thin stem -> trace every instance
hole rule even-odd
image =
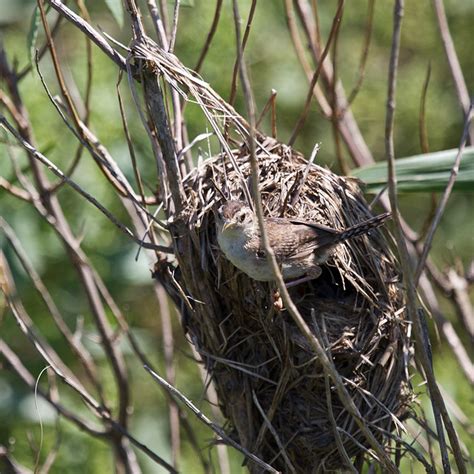
[[[173,15],[173,21],[170,39],[169,44],[169,51],[171,54],[174,50],[174,48],[176,40],[178,24],[179,17],[180,1],[181,0],[175,0],[175,5]]]
[[[464,128],[460,144],[458,150],[447,185],[439,202],[424,244],[423,248],[414,277],[414,284],[417,286],[420,276],[432,245],[433,238],[445,209],[457,177],[462,156],[468,137],[470,125],[473,116],[474,108],[474,103],[471,105],[465,121]]]
[[[313,91],[321,73],[324,61],[329,52],[332,42],[337,30],[337,26],[341,19],[345,0],[339,0],[338,6],[332,25],[328,40],[324,50],[319,59],[318,65],[311,80],[303,110],[295,126],[288,143],[291,147],[293,145],[305,122],[309,113],[313,95]]]
[[[256,0],[252,0],[246,27],[243,38],[240,37],[236,38],[237,44],[237,56],[245,50],[247,44],[254,15],[257,3]],[[236,57],[233,69],[231,88],[230,96],[228,102],[231,105],[233,105],[235,101],[237,90],[237,80],[239,73],[240,58]],[[241,41],[241,43],[238,42]]]
[[[70,9],[63,3],[59,0],[46,0],[49,4],[65,18],[77,27],[87,36],[111,59],[122,69],[126,70],[126,62],[124,57],[110,46],[104,37],[94,29],[91,25]]]
[[[139,244],[144,247],[169,253],[172,251],[169,247],[144,242],[136,236],[134,234],[130,229],[115,218],[109,210],[90,194],[84,190],[76,183],[67,176],[53,163],[33,147],[30,143],[26,142],[10,124],[4,116],[0,114],[0,126],[13,135],[27,152],[44,165],[57,176],[64,180],[69,185],[92,204],[100,211],[118,228],[126,235]]]
[[[255,125],[256,121],[255,114],[255,108],[245,62],[241,50],[239,56],[241,63],[239,68],[245,100],[249,117],[250,129],[249,143],[252,179],[252,186],[255,211],[257,216],[262,243],[281,297],[289,313],[317,356],[323,367],[325,374],[334,381],[340,399],[346,409],[350,414],[376,453],[386,472],[394,473],[398,471],[381,445],[368,427],[366,422],[344,384],[333,363],[329,359],[325,351],[306,323],[292,299],[285,284],[266,231],[261,197],[259,187],[259,172],[256,154]],[[237,37],[239,33],[236,0],[233,0],[234,12],[234,18],[236,25]]]
[[[395,100],[396,84],[401,35],[401,28],[404,6],[404,0],[396,0],[394,8],[393,21],[393,33],[389,69],[386,122],[385,139],[386,153],[388,165],[388,173],[389,195],[392,211],[393,220],[395,224],[395,235],[400,256],[406,284],[408,318],[412,321],[418,349],[417,353],[425,372],[438,433],[440,449],[445,473],[451,472],[442,421],[443,420],[451,442],[459,472],[465,474],[466,470],[459,443],[435,379],[430,358],[429,340],[417,309],[417,299],[412,268],[406,242],[403,233],[400,218],[396,185],[395,156],[393,135],[395,111]]]
[[[230,437],[226,435],[225,431],[219,426],[213,422],[201,411],[183,394],[159,375],[147,366],[143,366],[157,382],[168,390],[172,395],[176,397],[182,402],[195,414],[198,419],[210,428],[226,442],[246,456],[248,458],[269,472],[275,474],[279,474],[279,472],[271,466],[263,461],[259,458],[240,445]]]
[[[195,67],[194,66],[194,71],[199,74],[200,71],[213,39],[219,22],[221,13],[223,0],[216,0],[216,7],[211,26],[202,49]]]
[[[423,85],[420,103],[419,126],[420,146],[423,153],[429,153],[429,147],[427,127],[426,120],[426,101],[429,83],[431,75],[431,62],[429,62],[425,78]]]
[[[458,99],[464,113],[465,119],[468,115],[471,101],[468,90],[461,67],[451,35],[447,19],[443,0],[433,0],[433,4],[443,45],[451,74],[453,79]],[[470,143],[474,144],[474,130],[470,130]]]
[[[348,96],[347,103],[346,107],[342,113],[351,105],[357,96],[360,90],[365,77],[365,73],[367,62],[371,41],[373,29],[373,22],[375,6],[375,0],[368,0],[368,4],[367,23],[365,29],[365,35],[363,48],[360,61],[359,68],[358,78],[356,83],[351,91]]]

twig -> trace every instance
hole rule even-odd
[[[331,89],[331,118],[335,149],[336,157],[340,169],[343,175],[349,175],[349,169],[343,158],[343,154],[340,136],[340,125],[339,116],[340,116],[337,92],[338,76],[338,49],[340,28],[342,21],[343,10],[341,10],[341,15],[340,20],[336,23],[334,37],[332,44],[333,50],[332,60],[333,66],[333,71]]]
[[[452,292],[452,296],[457,308],[462,324],[469,335],[473,344],[474,344],[474,311],[469,296],[469,283],[466,277],[461,277],[453,267],[448,272],[447,276]],[[473,376],[473,384],[474,382],[474,374]],[[473,369],[473,375],[474,373],[474,367]]]
[[[426,100],[431,73],[431,62],[429,62],[425,78],[422,89],[420,104],[419,125],[420,146],[423,153],[429,153],[429,148],[428,137],[426,119]]]
[[[179,14],[180,4],[180,0],[174,0],[175,7],[174,5],[173,20],[172,27],[168,49],[171,54],[174,50],[174,48],[176,40],[178,24]]]
[[[442,196],[438,203],[435,215],[432,221],[424,243],[423,250],[419,259],[416,271],[414,277],[414,284],[417,285],[422,271],[432,244],[433,238],[447,204],[458,174],[461,160],[468,136],[471,121],[474,111],[474,103],[471,104],[465,120],[463,133],[461,139],[458,151],[453,165],[451,171],[450,177]]]
[[[368,4],[367,23],[365,29],[365,35],[364,44],[359,65],[359,69],[358,78],[353,88],[349,94],[347,100],[347,104],[341,114],[343,114],[348,107],[350,107],[357,96],[360,90],[365,76],[365,72],[368,56],[372,36],[373,28],[373,23],[375,0],[368,0]]]
[[[169,182],[172,199],[175,207],[176,217],[185,209],[186,198],[179,169],[175,147],[175,143],[170,131],[168,117],[166,111],[161,88],[159,87],[158,79],[154,73],[149,72],[144,74],[143,78],[144,84],[144,92],[149,115],[155,131],[162,153],[167,172],[167,177]]]
[[[179,474],[177,470],[162,458],[144,444],[139,441],[118,423],[113,420],[109,420],[110,423],[115,431],[119,433],[129,440],[132,444],[138,448],[154,461],[154,462],[163,467],[172,474]]]
[[[210,405],[211,412],[214,418],[215,419],[222,418],[222,414],[219,409],[219,402],[216,390],[213,381],[208,379],[208,372],[202,364],[197,364],[200,376],[204,386],[206,387],[206,397]],[[229,458],[228,448],[225,444],[217,443],[217,456],[220,469],[220,474],[230,474],[231,472]],[[190,342],[189,346],[196,361],[200,360],[200,355],[194,345]]]
[[[261,112],[257,120],[256,121],[256,127],[258,128],[270,108],[272,109],[272,134],[273,138],[276,138],[276,124],[274,124],[273,119],[273,113],[275,101],[277,95],[277,91],[274,89],[272,89],[270,95]]]
[[[217,0],[216,3],[215,13],[214,14],[212,23],[204,44],[195,67],[194,68],[195,72],[199,73],[213,39],[218,25],[222,8],[223,0]]]
[[[318,65],[311,80],[303,110],[294,128],[288,143],[290,146],[293,145],[306,120],[309,113],[314,88],[319,78],[326,57],[329,52],[332,42],[337,30],[337,26],[339,23],[342,16],[343,8],[345,0],[339,0],[337,11],[334,17],[331,29],[327,43],[319,61]]]
[[[278,434],[278,433],[272,424],[262,407],[254,390],[252,390],[252,397],[253,401],[264,421],[265,426],[266,426],[272,435],[280,451],[280,452],[284,459],[286,464],[288,467],[289,471],[296,474],[296,471],[286,451],[285,447],[282,443]]]
[[[76,26],[85,34],[108,56],[122,69],[126,70],[126,62],[124,57],[110,46],[102,35],[88,23],[59,0],[45,0],[60,14]]]
[[[129,152],[130,157],[139,194],[142,200],[142,203],[145,207],[146,203],[146,200],[142,181],[136,157],[135,150],[133,146],[132,140],[129,129],[125,111],[121,93],[120,90],[120,84],[122,77],[122,70],[119,74],[119,78],[116,85],[116,89],[119,108],[120,114],[122,121],[122,125]]]
[[[444,315],[436,298],[436,294],[431,286],[426,284],[430,282],[424,272],[420,277],[419,285],[423,290],[424,299],[428,305],[431,313],[436,323],[437,327],[442,334],[457,360],[467,379],[470,383],[474,385],[474,365],[471,361],[468,352],[464,346],[462,340],[458,335],[455,328],[450,320]]]
[[[161,18],[163,19],[163,27],[166,34],[168,34],[169,27],[168,8],[168,1],[166,0],[159,0]]]
[[[255,109],[245,63],[241,54],[238,55],[241,60],[240,71],[243,90],[250,122],[250,141],[249,145],[252,177],[252,188],[255,201],[255,207],[262,243],[281,297],[287,309],[301,332],[308,341],[311,348],[318,357],[323,367],[325,374],[333,379],[341,401],[346,409],[351,415],[376,453],[386,472],[393,473],[398,471],[382,447],[368,427],[360,412],[343,383],[341,377],[328,357],[324,349],[314,336],[292,300],[283,279],[267,234],[265,226],[262,203],[259,188],[259,178],[258,165],[255,150]],[[234,20],[236,24],[236,30],[239,31],[238,24],[236,0],[233,0],[234,10]]]
[[[20,81],[32,70],[33,64],[29,62],[22,70],[17,73],[17,80]],[[58,15],[54,24],[51,30],[51,35],[54,37],[59,30],[60,25],[63,18],[61,15]],[[46,42],[37,52],[36,56],[40,59],[44,56],[48,49],[48,43]]]
[[[27,202],[31,202],[32,198],[31,194],[27,191],[12,184],[0,175],[0,188],[2,188],[8,192],[13,196]]]
[[[232,105],[234,104],[236,98],[237,86],[237,78],[239,74],[240,60],[238,56],[242,54],[246,47],[248,40],[257,2],[256,0],[252,0],[247,21],[246,27],[243,38],[239,34],[239,38],[236,38],[237,46],[237,52],[236,59],[234,64],[232,77],[230,97],[229,98],[228,103]]]
[[[174,386],[176,378],[174,348],[174,341],[172,324],[171,319],[171,314],[167,296],[163,286],[156,282],[154,286],[155,293],[159,306],[159,311],[161,323],[162,335],[163,353],[165,364],[166,377],[169,383]],[[168,407],[170,427],[170,437],[172,452],[173,466],[177,468],[180,457],[181,444],[180,439],[179,409],[177,404],[171,399]]]
[[[68,110],[77,128],[80,119],[75,105],[72,100],[65,82],[61,69],[53,38],[46,17],[46,13],[44,7],[44,0],[37,0],[38,8],[39,6],[40,15],[44,30],[46,35],[48,46],[55,72],[61,92],[66,102]]]
[[[168,42],[162,19],[161,18],[160,13],[157,7],[155,0],[147,0],[148,9],[153,23],[157,40],[161,46],[166,49],[168,48]]]
[[[144,367],[157,382],[164,387],[174,396],[175,396],[189,408],[197,417],[201,421],[209,427],[223,439],[223,440],[260,466],[272,473],[278,474],[278,471],[268,464],[263,461],[259,458],[240,445],[227,435],[223,429],[215,423],[213,422],[201,411],[185,396],[178,390],[146,365]]]
[[[20,136],[16,130],[12,127],[4,116],[0,114],[0,126],[12,134],[29,154],[38,160],[57,176],[61,178],[75,190],[98,209],[126,235],[139,244],[146,248],[157,250],[167,253],[171,253],[172,249],[168,247],[149,243],[141,241],[130,229],[119,221],[100,203],[94,197],[84,190],[76,183],[68,177],[55,165]]]
[[[334,414],[331,390],[329,377],[324,377],[325,381],[326,401],[329,417],[337,448],[340,455],[345,462],[344,468],[356,474],[357,472],[351,462],[339,432],[339,429]],[[323,339],[317,320],[314,316],[314,310],[312,310],[312,321],[316,332],[316,336],[323,347],[326,347],[328,358],[332,358],[332,356],[327,338]],[[323,326],[324,324],[324,318],[323,320]]]
[[[422,323],[417,312],[417,301],[411,264],[406,243],[401,226],[396,185],[395,157],[393,136],[395,109],[395,97],[398,61],[400,47],[401,29],[404,5],[404,0],[396,0],[394,8],[393,21],[393,32],[389,71],[386,120],[385,141],[388,169],[389,195],[395,227],[395,235],[406,282],[407,302],[407,310],[409,318],[413,323],[416,338],[418,345],[418,352],[427,380],[430,393],[434,416],[436,421],[439,439],[439,444],[442,456],[445,473],[451,472],[441,417],[449,435],[459,472],[464,474],[466,470],[458,440],[435,379],[427,349],[425,345],[426,340]]]
[[[85,93],[84,103],[85,115],[82,122],[87,126],[89,122],[90,114],[90,102],[92,90],[93,65],[92,52],[92,43],[89,37],[85,37],[86,43],[87,69],[87,73]],[[71,176],[77,167],[83,154],[84,148],[81,142],[79,143],[73,160],[69,168],[65,174]],[[77,0],[78,5],[81,13],[90,24],[90,16],[83,0]],[[49,191],[52,193],[56,192],[64,185],[64,181],[60,180],[56,185],[51,185]],[[39,69],[39,62],[40,58],[37,53],[35,60],[37,69]],[[50,34],[52,40],[54,36],[52,30]],[[62,18],[59,14],[58,18]]]
[[[446,56],[454,83],[459,102],[463,110],[465,118],[468,117],[471,106],[471,101],[468,90],[454,45],[450,32],[445,10],[443,0],[433,0],[433,4]],[[474,130],[469,131],[470,143],[474,144]]]

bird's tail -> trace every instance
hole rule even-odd
[[[337,240],[338,243],[357,236],[367,233],[371,230],[380,226],[384,224],[386,220],[391,217],[391,213],[387,212],[376,216],[355,225],[341,232],[338,237]]]

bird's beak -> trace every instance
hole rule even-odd
[[[231,221],[227,221],[226,223],[225,221],[222,227],[222,232],[224,232],[228,229],[233,227],[233,223]]]

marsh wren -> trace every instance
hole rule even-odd
[[[293,286],[300,283],[318,278],[322,272],[321,265],[325,263],[339,244],[348,239],[367,233],[371,230],[382,225],[390,217],[390,213],[384,213],[343,230],[337,230],[318,224],[302,220],[290,218],[265,218],[265,225],[266,231],[284,280],[290,280],[286,286]],[[217,211],[217,238],[220,248],[226,257],[238,268],[255,280],[262,281],[274,281],[273,273],[265,254],[265,250],[261,239],[257,217],[247,205],[240,201],[229,200]]]

